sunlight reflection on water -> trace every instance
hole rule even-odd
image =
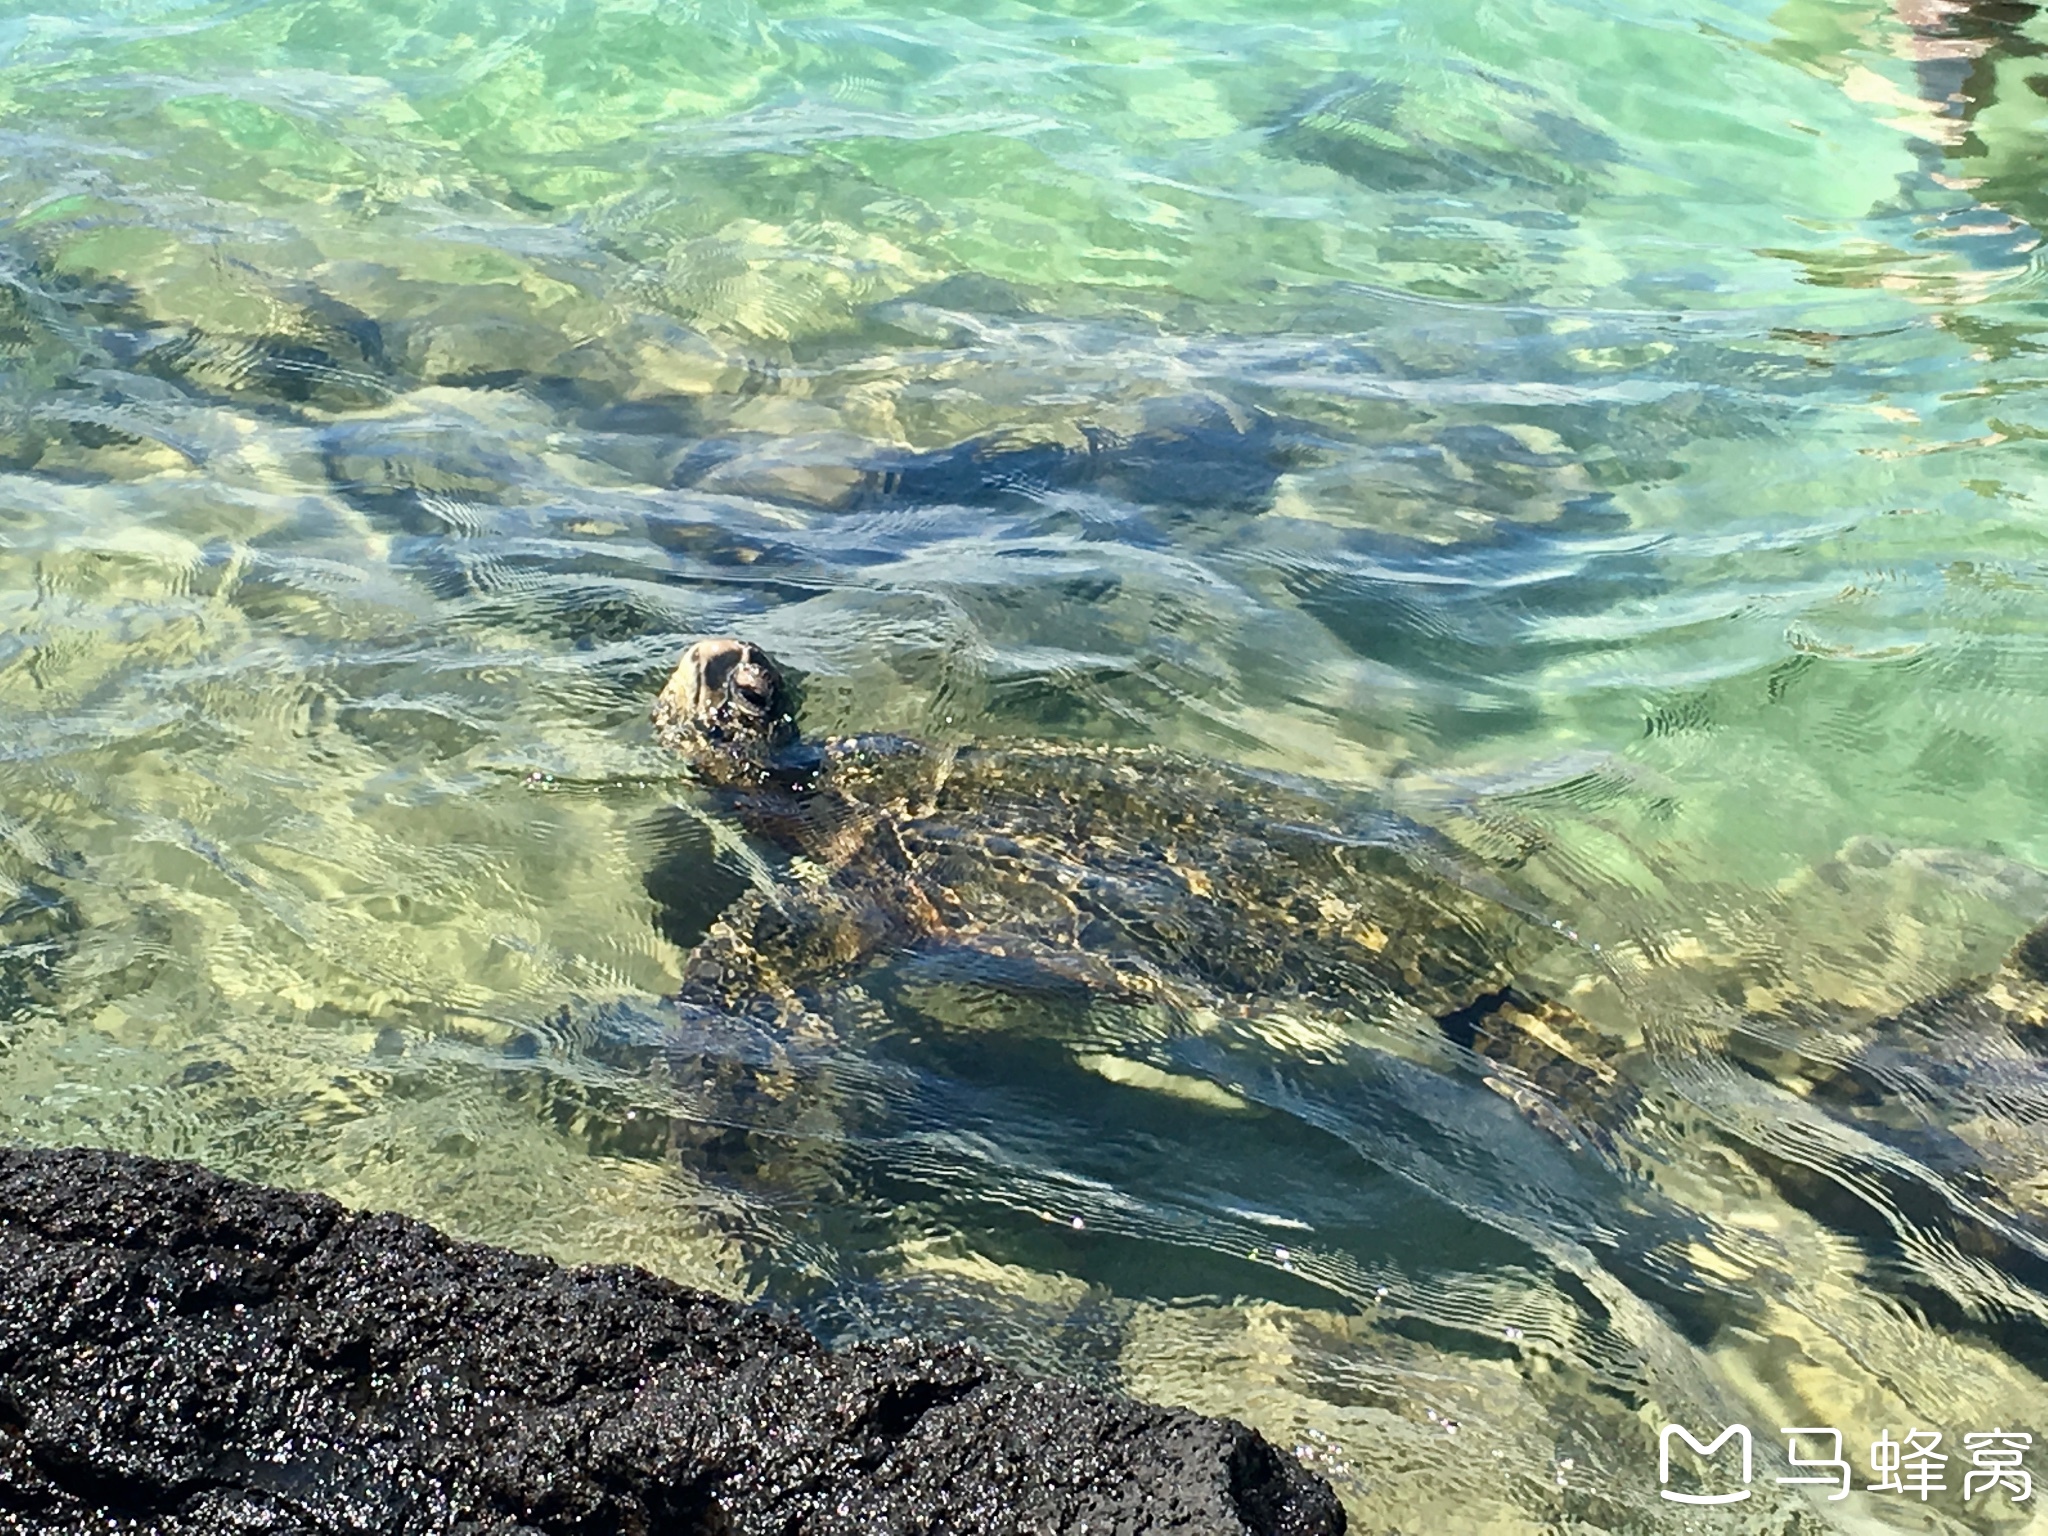
[[[1332,1474],[1364,1529],[1686,1528],[1655,1488],[1661,1422],[2048,1428],[2048,1177],[2040,1025],[1928,1000],[1990,973],[2047,908],[2038,133],[2040,22],[2029,6],[1678,5],[1101,6],[812,13],[777,5],[138,4],[68,20],[0,9],[0,861],[1,1100],[13,1136],[175,1154],[574,1259],[620,1260],[795,1308],[828,1334],[946,1328],[1026,1363],[1249,1419]],[[1531,983],[1574,1006],[1591,1103],[1414,1024],[1277,1007],[1246,1021],[1058,1005],[988,978],[909,966],[837,1042],[802,1046],[747,1028],[681,1044],[665,1006],[689,943],[748,888],[806,876],[717,818],[648,735],[645,708],[687,636],[755,638],[801,672],[814,730],[1143,746],[1281,775],[1339,821],[1430,826],[1503,918],[1549,937]],[[1854,1502],[1859,1529],[2013,1529],[2002,1507]],[[1731,1529],[1820,1529],[1838,1516],[1772,1486]]]

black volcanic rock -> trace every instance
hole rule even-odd
[[[461,1533],[465,1536],[864,1533],[1340,1533],[1344,1517],[1328,1486],[1244,1426],[1020,1376],[963,1347],[907,1341],[829,1352],[797,1325],[624,1267],[576,1268],[448,1238],[416,1220],[346,1211],[330,1199],[239,1184],[196,1167],[104,1152],[0,1149],[0,1533]]]

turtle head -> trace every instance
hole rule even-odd
[[[752,776],[770,767],[798,738],[792,689],[778,667],[761,647],[733,637],[699,640],[688,647],[653,707],[652,716],[660,743],[686,756],[699,770],[719,779]]]

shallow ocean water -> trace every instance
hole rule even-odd
[[[1990,969],[2048,910],[2048,193],[2048,20],[2023,3],[1264,4],[156,3],[45,13],[0,0],[0,922],[0,1122],[11,1137],[176,1155],[575,1261],[621,1261],[793,1309],[831,1338],[911,1328],[969,1336],[1012,1361],[1247,1419],[1330,1474],[1362,1530],[2048,1530],[2003,1488],[1962,1497],[1966,1432],[2048,1429],[2048,1060],[2035,1041],[1886,1036],[1891,1012]],[[1442,832],[1508,908],[1566,939],[1547,982],[1600,1030],[1639,1104],[1591,1135],[1465,1077],[1418,1070],[1372,1029],[1307,1018],[1175,1043],[986,998],[885,1016],[775,1110],[797,1172],[770,1184],[730,1177],[675,1128],[728,1114],[646,1068],[686,941],[773,862],[717,821],[648,733],[645,708],[686,638],[731,631],[798,668],[815,728],[1148,745],[1270,772]],[[1705,1514],[1658,1498],[1658,1429],[1755,1429],[1754,1497]],[[1918,1428],[1947,1436],[1944,1493],[1868,1493],[1867,1445]],[[1783,1487],[1783,1424],[1842,1430],[1859,1492]],[[1844,1108],[1800,1064],[1874,1060],[1884,1092]]]

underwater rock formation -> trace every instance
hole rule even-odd
[[[623,1267],[576,1268],[448,1238],[414,1219],[348,1212],[328,1198],[248,1186],[191,1166],[107,1152],[0,1149],[0,1528],[9,1531],[516,1533],[1076,1532],[1338,1533],[1345,1521],[1331,1489],[1245,1426],[1020,1376],[964,1347],[904,1340],[829,1351],[793,1323]]]

